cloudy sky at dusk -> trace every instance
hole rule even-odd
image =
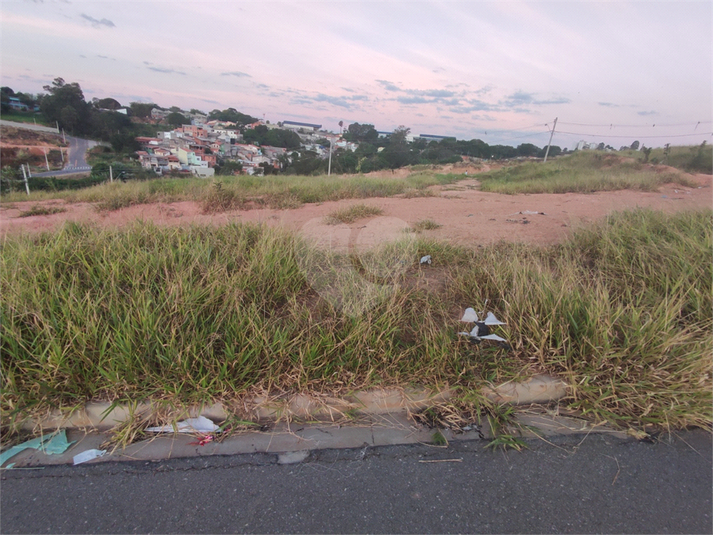
[[[0,83],[17,91],[38,93],[57,76],[80,84],[87,99],[113,97],[126,105],[135,101],[207,111],[229,107],[274,122],[288,120],[322,124],[325,129],[337,131],[338,121],[368,123],[385,132],[405,124],[412,132],[481,139],[489,143],[546,145],[554,118],[559,117],[553,143],[571,149],[579,139],[608,143],[617,148],[638,139],[647,146],[712,141],[713,15],[712,2],[595,2],[313,1],[103,1],[3,0],[0,7],[2,41]]]

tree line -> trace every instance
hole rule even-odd
[[[49,124],[57,124],[69,134],[110,142],[116,153],[130,154],[140,149],[136,136],[155,136],[155,125],[145,124],[155,107],[169,112],[163,121],[172,126],[192,123],[186,113],[178,107],[160,108],[157,104],[132,102],[128,107],[128,114],[117,112],[123,106],[113,98],[95,99],[88,103],[78,82],[68,83],[62,78],[55,78],[51,84],[43,87],[45,93],[37,96],[15,92],[9,87],[1,87],[3,111],[7,111],[8,96],[15,96],[31,107],[38,103],[41,113]],[[463,156],[487,159],[506,159],[518,157],[543,157],[545,149],[528,143],[514,147],[506,145],[490,145],[479,139],[463,140],[448,138],[438,141],[419,138],[409,141],[410,129],[400,126],[387,136],[380,136],[372,124],[351,123],[343,132],[343,139],[359,144],[354,152],[335,147],[332,156],[332,171],[336,173],[358,173],[421,164],[446,164],[461,161]],[[319,174],[327,171],[328,161],[323,155],[303,147],[299,135],[292,131],[268,128],[265,124],[249,129],[244,127],[258,120],[231,107],[225,110],[214,109],[207,114],[191,109],[189,114],[203,114],[209,120],[229,121],[236,124],[235,128],[241,131],[245,142],[287,148],[289,157],[282,159],[280,172],[294,174]],[[550,156],[556,156],[563,151],[557,145],[550,148]],[[320,143],[329,149],[330,141],[324,138]],[[272,168],[265,167],[265,172],[273,172]]]

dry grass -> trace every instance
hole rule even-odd
[[[325,223],[330,225],[345,224],[349,224],[360,219],[376,216],[383,214],[383,210],[379,207],[362,204],[357,204],[329,213],[324,219]]]
[[[611,216],[607,221],[580,232],[567,244],[547,247],[501,244],[473,251],[431,241],[413,241],[407,249],[387,248],[355,259],[313,250],[286,231],[251,225],[166,228],[140,223],[121,229],[107,230],[69,223],[59,232],[6,237],[1,251],[0,286],[3,326],[0,336],[3,420],[43,408],[79,405],[88,399],[159,400],[180,404],[235,400],[259,388],[266,392],[341,392],[377,386],[402,386],[412,383],[455,388],[462,403],[504,423],[504,415],[489,408],[477,394],[483,385],[542,372],[560,376],[570,387],[571,396],[561,403],[585,416],[626,426],[711,427],[713,279],[713,215],[709,212],[668,215],[645,210]],[[508,325],[497,331],[512,344],[512,352],[486,343],[473,345],[456,333],[463,329],[458,320],[466,306],[481,307],[486,306]],[[427,253],[438,257],[443,279],[438,291],[427,290],[418,260]],[[122,432],[132,437],[132,426]]]
[[[29,210],[23,211],[17,217],[27,217],[49,215],[66,212],[66,208],[58,207],[45,207],[38,205],[33,205]]]
[[[431,230],[435,230],[443,226],[434,221],[429,219],[425,219],[417,221],[413,225],[413,229],[417,231]]]

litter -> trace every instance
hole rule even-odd
[[[220,431],[220,426],[216,425],[209,419],[202,416],[195,418],[188,418],[185,420],[177,422],[175,425],[167,425],[147,428],[146,432],[165,433],[171,433],[175,432],[182,433],[212,433]]]
[[[523,210],[509,215],[546,215],[544,212],[527,210]]]
[[[479,318],[475,310],[470,307],[466,309],[464,314],[460,321],[470,323],[475,323],[480,322]],[[492,312],[488,312],[485,319],[481,322],[487,325],[506,325],[506,323],[502,322],[496,318]]]
[[[499,320],[492,312],[488,312],[485,318],[481,321],[478,315],[474,309],[470,307],[466,309],[464,314],[460,321],[468,323],[476,324],[470,332],[459,332],[458,335],[468,336],[473,342],[478,343],[483,340],[489,340],[494,341],[503,347],[510,348],[507,340],[497,335],[491,333],[489,326],[498,325],[507,325]]]
[[[426,264],[431,265],[432,261],[430,254],[425,256],[423,256],[420,260],[420,264]]]
[[[104,456],[107,452],[107,450],[89,449],[73,457],[73,464],[76,465]]]
[[[189,444],[187,445],[194,445],[203,446],[215,440],[215,437],[212,435],[206,435],[201,438],[197,441],[187,443]]]
[[[57,433],[36,438],[10,448],[0,455],[0,467],[8,460],[26,449],[33,449],[40,450],[49,455],[54,455],[64,453],[75,441],[68,442],[66,436],[66,431],[62,430]]]

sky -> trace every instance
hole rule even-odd
[[[372,124],[380,131],[392,131],[403,124],[414,134],[434,134],[515,146],[524,143],[546,146],[557,117],[552,144],[573,149],[579,140],[609,144],[617,149],[638,140],[646,146],[687,145],[713,141],[713,3],[706,1],[446,1],[278,1],[146,0],[142,1],[2,0],[0,7],[0,85],[36,95],[56,77],[80,84],[86,99],[112,97],[121,103],[144,102],[205,111],[230,108],[274,122],[287,120],[319,124],[328,131],[339,131],[338,122]]]

